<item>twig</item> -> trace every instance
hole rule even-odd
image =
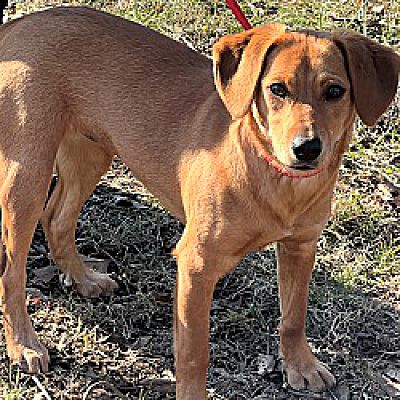
[[[93,390],[94,389],[99,386],[105,387],[114,392],[120,399],[124,400],[128,400],[128,398],[112,384],[106,381],[97,381],[88,386],[88,387],[83,396],[82,400],[89,400],[89,396]]]
[[[45,388],[36,376],[32,375],[31,377],[32,379],[35,383],[42,393],[46,400],[52,400],[52,399]]]

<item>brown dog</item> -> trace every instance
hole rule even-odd
[[[1,279],[0,289],[8,353],[14,362],[26,361],[31,372],[47,371],[48,356],[33,330],[25,305],[26,258],[36,224],[41,219],[54,258],[59,268],[75,282],[78,291],[87,297],[111,292],[117,286],[108,276],[94,272],[82,263],[75,246],[74,233],[80,209],[109,165],[113,155],[118,154],[133,172],[164,205],[187,225],[175,252],[178,265],[175,314],[177,396],[179,400],[201,400],[206,398],[206,374],[208,359],[209,310],[216,281],[233,268],[245,254],[277,241],[282,320],[280,328],[281,352],[290,385],[320,391],[335,384],[334,377],[312,354],[305,336],[305,324],[308,285],[313,267],[316,243],[329,216],[333,190],[342,156],[350,140],[356,112],[366,124],[373,125],[395,96],[400,66],[400,58],[393,51],[357,34],[339,33],[287,32],[281,24],[268,25],[223,38],[214,46],[214,87],[211,62],[205,57],[151,30],[107,14],[84,8],[59,8],[27,16],[0,29],[0,171],[2,216]],[[42,212],[55,161],[58,174],[58,183],[44,212]]]

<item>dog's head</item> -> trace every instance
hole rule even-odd
[[[391,49],[355,33],[338,32],[332,34],[317,32],[288,32],[282,24],[271,24],[241,33],[225,36],[216,43],[213,50],[215,83],[219,94],[233,119],[240,119],[250,111],[268,140],[271,154],[285,167],[300,169],[315,169],[327,165],[332,158],[337,144],[352,125],[356,111],[365,124],[374,125],[395,96],[400,68],[400,57]]]

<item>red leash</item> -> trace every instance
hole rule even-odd
[[[251,29],[252,27],[248,21],[246,17],[240,8],[240,7],[236,0],[225,0],[227,5],[232,11],[237,19],[245,30]]]

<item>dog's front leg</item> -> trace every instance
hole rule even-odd
[[[284,240],[277,244],[277,250],[279,269],[279,282],[281,313],[280,335],[281,345],[281,356],[284,362],[289,384],[296,389],[308,388],[314,391],[323,391],[335,384],[335,379],[323,364],[319,362],[312,352],[308,344],[305,333],[305,322],[307,310],[308,294],[308,287],[315,259],[316,239],[309,241]]]
[[[178,267],[175,306],[175,348],[176,356],[177,400],[203,400],[207,398],[206,391],[206,374],[209,356],[208,344],[209,330],[209,315],[212,297],[215,285],[216,279],[208,275],[205,270],[205,259],[194,250],[186,249],[177,257]]]
[[[177,400],[203,400],[207,398],[206,389],[206,378],[209,356],[208,342],[209,336],[209,313],[214,289],[218,279],[234,265],[234,261],[227,258],[216,256],[214,252],[205,246],[190,240],[186,241],[185,234],[177,248],[176,255],[178,267],[175,304],[175,339],[176,373],[177,382],[176,393]]]

